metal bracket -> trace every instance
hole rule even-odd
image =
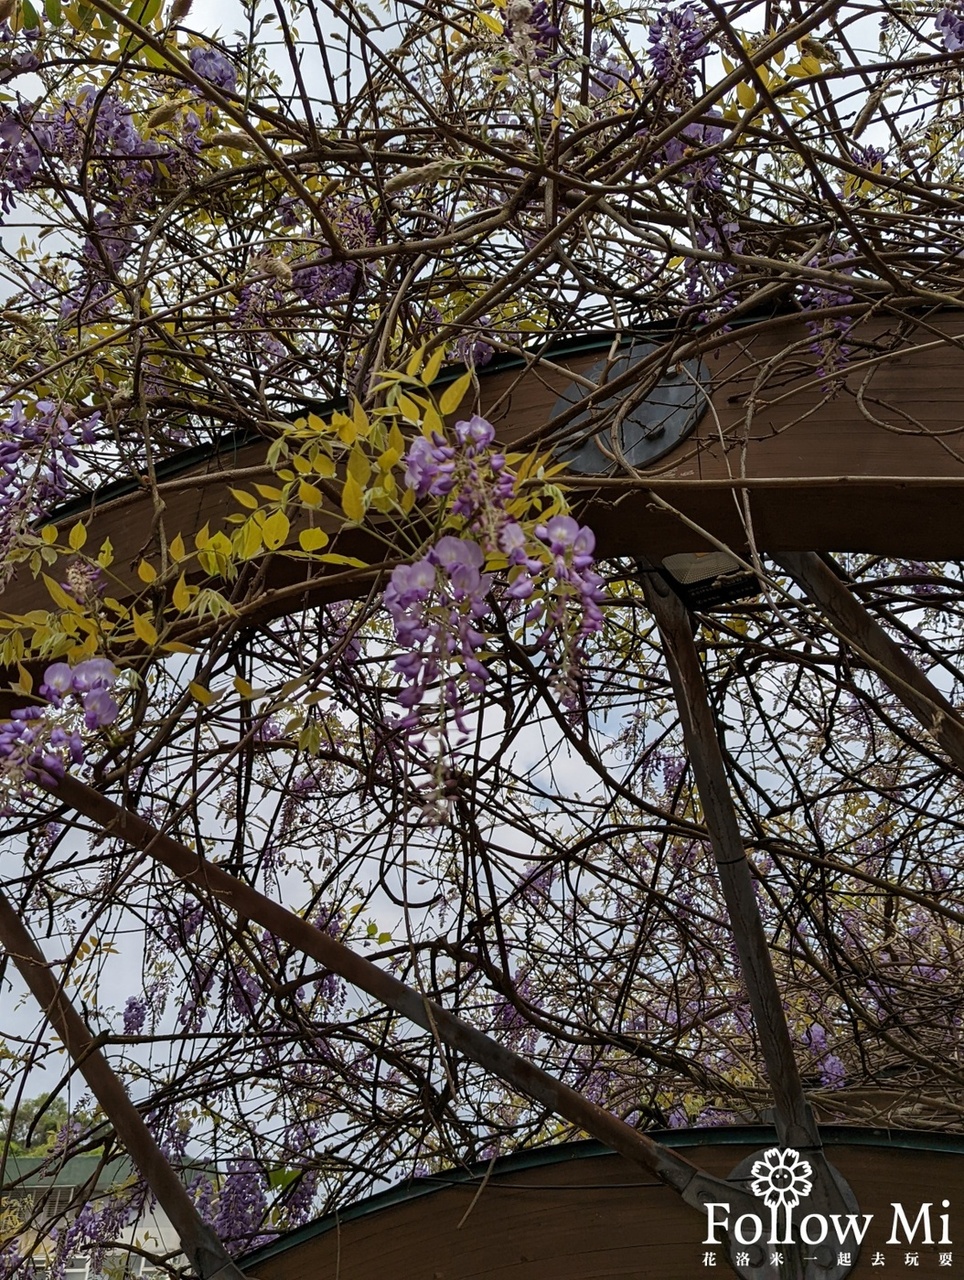
[[[560,459],[567,461],[574,472],[600,476],[614,471],[618,456],[637,469],[649,466],[682,442],[695,428],[707,408],[710,373],[701,360],[688,360],[678,367],[666,370],[647,396],[622,413],[623,403],[632,396],[632,388],[628,387],[599,401],[593,410],[580,413],[563,430],[553,445]],[[603,356],[586,369],[584,377],[599,384],[604,376],[612,383],[624,376],[637,364],[657,350],[657,343],[636,341],[623,348],[613,362]],[[584,386],[574,383],[563,391],[551,413],[555,419],[586,399]]]

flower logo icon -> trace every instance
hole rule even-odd
[[[812,1191],[812,1166],[791,1149],[783,1150],[773,1148],[766,1151],[761,1159],[755,1162],[751,1169],[752,1180],[751,1189],[753,1194],[762,1198],[769,1207],[774,1209],[782,1207],[789,1209],[796,1207]]]

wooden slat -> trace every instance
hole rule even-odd
[[[896,341],[896,322],[878,319],[861,324],[853,341],[853,367],[840,394],[828,399],[820,389],[806,326],[797,318],[778,320],[747,337],[732,333],[719,352],[705,357],[713,379],[712,403],[693,436],[650,469],[618,484],[580,491],[580,514],[596,531],[601,555],[643,554],[652,559],[709,545],[700,530],[743,551],[748,536],[730,484],[749,476],[746,499],[757,546],[770,551],[860,550],[918,558],[964,557],[964,357],[964,312],[945,312],[932,317],[885,360],[865,362],[875,348]],[[507,446],[551,435],[553,410],[568,380],[565,367],[586,375],[600,353],[575,356],[562,366],[504,370],[480,377],[479,411],[491,417]],[[227,491],[234,471],[264,468],[266,440],[220,453],[163,484],[167,536],[179,531],[188,539],[206,522],[215,530],[237,506]],[[149,495],[143,491],[91,506],[88,546],[98,546],[109,536],[119,554],[115,570],[131,590],[139,587],[133,566],[153,549],[154,515]],[[302,602],[349,595],[342,583],[327,584],[317,571],[309,581],[304,563],[272,557],[265,577],[265,614],[284,612]],[[23,569],[0,597],[0,607],[15,614],[50,606],[45,590]],[[382,562],[386,546],[356,529],[339,535],[337,550]],[[856,395],[865,377],[867,410],[888,423],[877,426],[862,412]],[[799,347],[758,383],[760,373],[782,350]],[[320,521],[334,536],[340,520],[331,514]],[[683,517],[653,501],[653,489]]]
[[[338,1276],[340,1280],[573,1280],[693,1280],[700,1276],[732,1276],[720,1246],[715,1269],[703,1265],[705,1221],[666,1188],[652,1185],[619,1156],[611,1155],[569,1160],[491,1178],[460,1229],[459,1224],[478,1188],[476,1184],[454,1187],[342,1223],[339,1227],[248,1269],[258,1280],[309,1280]],[[964,1156],[881,1147],[831,1146],[827,1155],[856,1192],[861,1212],[876,1215],[853,1275],[858,1280],[897,1274],[951,1276],[964,1273]],[[959,1237],[956,1246],[909,1246],[919,1254],[919,1267],[904,1269],[907,1246],[888,1245],[895,1201],[902,1202],[913,1223],[921,1201],[931,1201],[936,1240],[940,1212],[951,1213],[951,1238]],[[689,1151],[692,1160],[707,1170],[724,1177],[754,1148],[709,1145]],[[938,1268],[938,1253],[952,1251],[954,1267]],[[885,1269],[871,1265],[873,1253],[880,1248],[886,1260]],[[940,1203],[949,1197],[952,1208],[943,1211]]]

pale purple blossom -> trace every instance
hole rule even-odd
[[[197,46],[188,51],[188,60],[197,74],[219,89],[233,93],[237,86],[237,71],[223,54],[212,48]]]

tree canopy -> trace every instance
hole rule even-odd
[[[629,0],[481,0],[476,4],[263,1],[194,16],[190,1],[0,0],[0,204],[3,210],[0,653],[11,716],[1,726],[4,890],[174,1165],[209,1162],[188,1188],[202,1214],[234,1253],[403,1177],[578,1135],[576,1127],[154,860],[56,798],[57,779],[71,773],[207,861],[272,898],[640,1130],[760,1119],[773,1102],[659,634],[646,600],[646,565],[599,553],[557,432],[579,433],[581,407],[505,439],[478,400],[493,368],[551,380],[588,333],[613,369],[631,338],[648,344],[617,404],[586,378],[580,394],[625,415],[671,373],[714,361],[761,330],[787,339],[746,392],[746,424],[803,369],[822,414],[847,397],[886,432],[924,430],[866,392],[868,374],[916,344],[961,342],[931,320],[962,306],[962,9],[858,2],[638,5]],[[807,1094],[823,1118],[960,1125],[962,948],[961,769],[756,541],[744,510],[753,591],[692,621],[778,983]],[[849,553],[838,562],[857,596],[953,704],[960,702],[962,580],[959,565]],[[44,1018],[24,1003],[0,1030],[0,1077],[9,1108],[38,1068],[61,1110],[57,1154],[113,1148],[108,1120],[66,1121],[87,1099]],[[42,1245],[0,1240],[0,1265],[12,1276],[111,1244],[142,1186]],[[149,503],[147,538],[98,538],[98,511]],[[182,514],[218,486],[218,516],[188,528]],[[8,953],[0,961],[10,991],[23,991]],[[242,450],[261,443],[259,466],[235,465]],[[613,446],[613,475],[638,474]]]

